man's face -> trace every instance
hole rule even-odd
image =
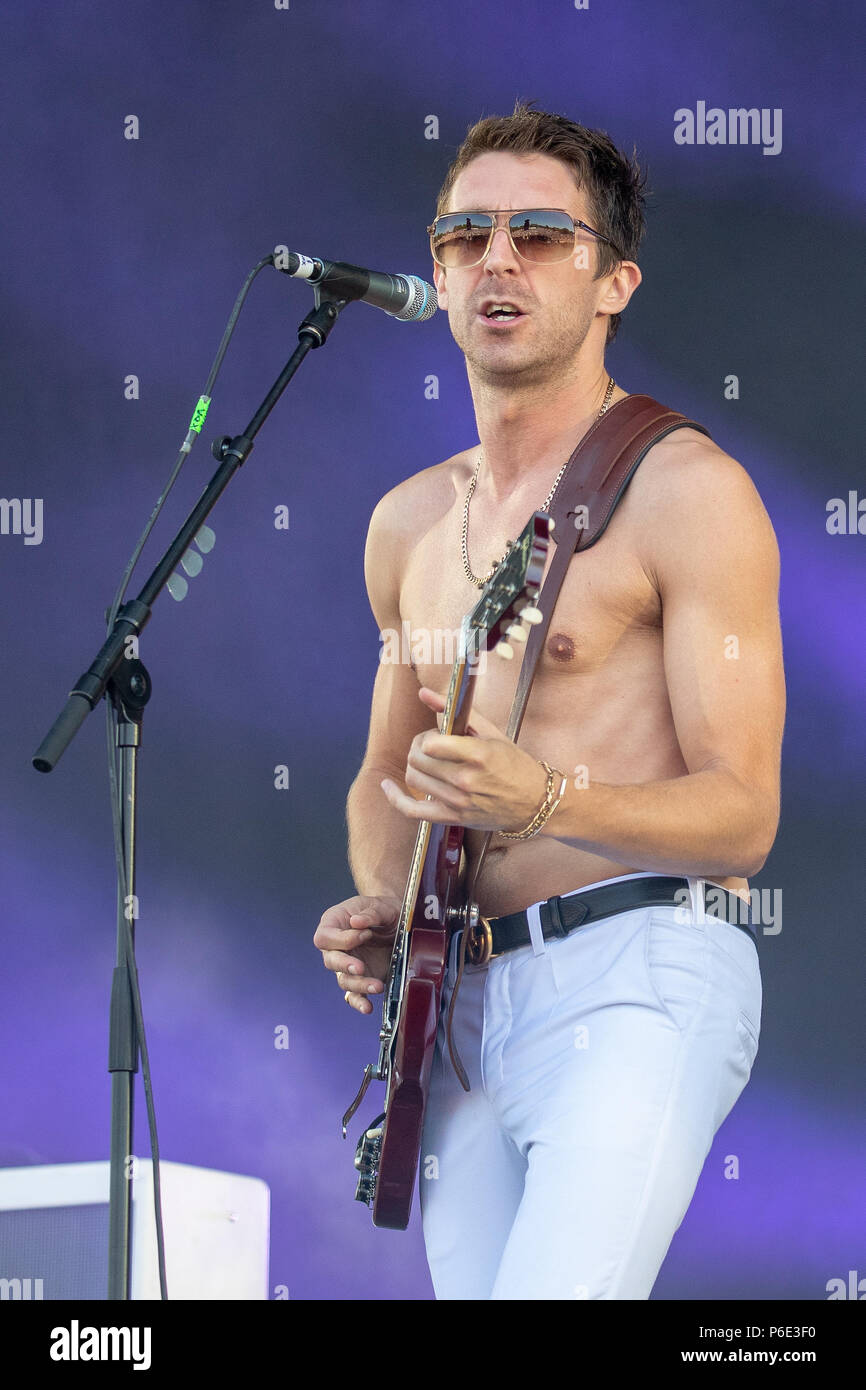
[[[571,370],[593,324],[602,350],[609,316],[595,316],[608,279],[593,280],[598,254],[596,239],[579,229],[574,255],[553,265],[528,262],[515,253],[504,226],[497,228],[486,259],[472,268],[443,268],[434,264],[434,278],[441,307],[447,310],[452,334],[477,378],[502,383],[519,376],[521,382],[544,381]],[[457,176],[447,211],[549,208],[563,209],[592,226],[596,225],[585,193],[577,188],[572,172],[561,161],[546,155],[519,156],[503,152],[489,152],[478,156]],[[484,310],[492,303],[513,304],[520,312],[516,318],[499,321],[487,317]]]

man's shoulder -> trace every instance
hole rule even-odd
[[[749,511],[762,506],[756,487],[746,467],[709,437],[691,427],[680,427],[652,445],[638,468],[630,486],[634,500],[660,518],[665,516],[674,521],[697,510]]]
[[[685,426],[664,437],[649,450],[630,483],[628,501],[638,549],[646,572],[658,589],[660,575],[666,571],[669,581],[719,566],[726,555],[734,563],[747,566],[763,560],[771,570],[779,566],[778,545],[772,523],[760,495],[746,467],[707,436]]]
[[[469,475],[469,454],[464,451],[440,463],[423,469],[400,482],[385,493],[374,508],[369,523],[364,559],[365,576],[371,605],[380,627],[391,626],[399,611],[401,583],[410,554],[434,525],[454,506]]]
[[[459,495],[464,477],[468,483],[469,473],[468,451],[462,451],[441,462],[418,471],[389,489],[380,499],[373,511],[370,523],[371,534],[387,533],[393,537],[414,538],[425,531],[452,506]]]

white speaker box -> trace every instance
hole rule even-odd
[[[0,1169],[0,1299],[106,1299],[107,1293],[109,1162],[94,1162]],[[269,1189],[261,1179],[163,1161],[160,1170],[168,1300],[253,1300],[268,1299]],[[135,1300],[159,1299],[151,1161],[134,1159],[132,1177],[131,1296]]]

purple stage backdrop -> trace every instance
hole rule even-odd
[[[431,278],[425,230],[446,167],[469,122],[526,98],[604,130],[648,164],[652,194],[641,284],[608,359],[617,381],[697,418],[752,475],[779,534],[788,700],[780,834],[756,886],[771,906],[760,943],[765,1000],[761,1047],[750,1084],[719,1133],[652,1297],[826,1300],[831,1280],[866,1275],[863,1076],[863,938],[866,478],[851,353],[860,336],[863,247],[862,8],[851,4],[598,0],[442,0],[435,6],[374,0],[183,0],[53,6],[18,1],[3,13],[3,500],[2,872],[3,960],[0,1166],[108,1158],[107,1008],[114,955],[114,882],[102,708],[88,720],[51,776],[36,774],[29,759],[103,635],[102,617],[133,544],[169,472],[244,274],[276,246]],[[363,754],[378,644],[361,572],[366,523],[378,498],[400,480],[477,440],[464,367],[443,312],[425,325],[401,325],[365,305],[351,305],[264,427],[254,452],[210,518],[217,541],[183,604],[161,596],[141,648],[154,682],[141,751],[137,945],[163,1158],[262,1177],[272,1189],[271,1286],[296,1299],[432,1299],[417,1212],[407,1233],[377,1231],[353,1194],[356,1123],[344,1144],[338,1122],[374,1049],[378,1018],[348,1011],[311,938],[322,909],[353,891],[345,856],[344,798]],[[268,269],[256,281],[237,328],[205,426],[137,572],[133,594],[214,469],[210,440],[239,431],[292,350],[311,290]],[[753,108],[763,115],[758,142],[706,142],[710,109]],[[143,1099],[137,1092],[135,1152],[148,1154]]]

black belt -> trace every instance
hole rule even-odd
[[[688,879],[660,875],[601,885],[565,896],[555,896],[540,904],[539,915],[544,939],[563,938],[575,929],[606,917],[647,905],[683,907],[682,891],[689,888]],[[491,958],[531,943],[527,911],[522,911],[491,919],[480,918],[467,940],[467,955],[473,964],[483,964]],[[717,917],[745,931],[756,944],[756,935],[752,928],[751,903],[713,883],[705,884],[704,909],[707,915]]]

